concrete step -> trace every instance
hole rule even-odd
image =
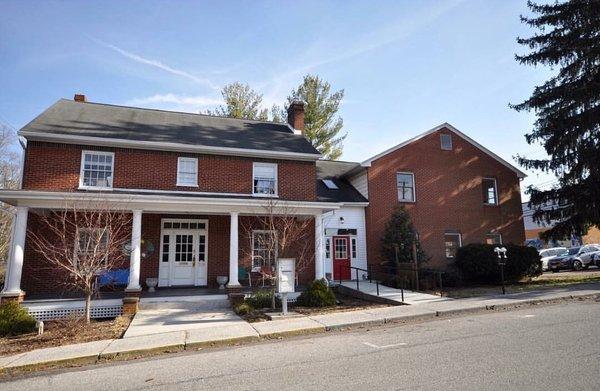
[[[227,295],[196,295],[194,296],[182,296],[160,297],[144,298],[140,299],[139,308],[141,310],[181,309],[200,310],[213,310],[230,308],[230,304]]]

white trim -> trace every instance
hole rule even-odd
[[[166,142],[143,141],[84,136],[50,134],[20,130],[18,134],[28,139],[37,141],[56,142],[71,144],[80,144],[121,148],[170,151],[192,153],[198,153],[222,155],[251,157],[272,158],[291,160],[298,160],[315,161],[322,157],[321,154],[290,152],[223,147],[196,145]]]
[[[256,197],[278,197],[278,166],[276,163],[254,162],[253,163],[252,188],[252,195]],[[256,169],[260,167],[269,168],[274,168],[274,194],[270,194],[258,193],[255,192],[255,187],[254,183],[256,174]]]
[[[169,194],[192,195],[202,195],[225,196],[254,196],[250,193],[227,193],[217,192],[195,191],[173,190],[146,189],[124,188],[113,188],[109,189],[116,193],[121,192],[137,192],[153,194],[153,193],[160,194]]]
[[[453,132],[496,160],[503,165],[515,172],[519,178],[523,178],[527,176],[526,174],[500,157],[472,139],[465,134],[461,132],[453,126],[446,122],[431,129],[399,144],[380,153],[362,162],[361,165],[367,167],[371,166],[372,162],[380,158],[405,146],[421,139],[444,128]]]
[[[258,270],[259,272],[260,268],[255,268],[254,265],[254,257],[255,257],[254,253],[255,249],[254,244],[254,240],[255,234],[266,233],[276,233],[276,231],[277,230],[262,230],[258,229],[256,230],[252,230],[251,235],[251,268],[253,272]],[[275,252],[273,262],[275,263],[271,266],[274,266],[278,256],[278,238],[276,234],[275,235],[274,237],[276,242],[275,245]]]
[[[198,158],[192,157],[179,156],[177,162],[177,175],[176,186],[181,187],[198,187]],[[194,163],[194,171],[195,175],[193,184],[186,183],[182,183],[180,176],[181,165],[182,161],[189,161]]]
[[[489,203],[484,201],[483,204],[487,206],[498,206],[499,204],[499,198],[497,184],[497,180],[496,178],[488,177],[482,177],[482,179],[481,184],[483,188],[483,181],[486,180],[492,180],[494,183],[495,203]]]
[[[79,189],[109,190],[113,189],[114,179],[115,174],[114,170],[115,160],[115,153],[108,151],[82,150],[81,155],[80,170],[79,185]],[[92,186],[83,184],[84,177],[84,173],[85,157],[86,154],[97,155],[111,156],[111,167],[110,186]]]
[[[459,232],[445,232],[444,235],[444,250],[446,259],[452,259],[456,257],[454,256],[447,256],[446,251],[446,244],[445,236],[448,235],[453,236],[451,235],[458,236],[458,244],[459,242],[458,248],[462,247],[462,234]]]
[[[397,172],[396,173],[396,186],[398,202],[407,203],[415,203],[416,201],[416,189],[415,176],[413,172],[405,172],[399,171]],[[412,200],[408,200],[400,199],[398,192],[398,174],[406,175],[410,175],[412,178]]]

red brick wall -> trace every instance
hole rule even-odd
[[[369,205],[366,211],[368,256],[369,263],[380,263],[381,238],[386,224],[394,208],[398,203],[396,181],[396,172],[402,171],[414,173],[416,192],[416,203],[404,203],[420,236],[421,243],[430,260],[428,267],[445,267],[450,261],[445,258],[444,236],[445,230],[455,230],[461,233],[463,244],[484,241],[485,234],[493,230],[501,232],[504,243],[524,244],[525,236],[522,215],[519,180],[516,173],[452,132],[443,129],[375,160],[368,169]],[[497,178],[499,206],[488,206],[483,204],[481,177]],[[440,149],[440,133],[452,134],[453,150],[445,151]]]
[[[278,191],[280,199],[312,201],[316,199],[316,166],[314,162],[260,159],[200,154],[182,154],[171,152],[115,148],[103,148],[61,144],[44,143],[32,141],[28,143],[25,160],[24,189],[60,191],[73,191],[78,188],[82,150],[102,150],[115,152],[114,175],[114,188],[139,189],[149,189],[175,191],[179,190],[207,192],[239,193],[252,194],[252,176],[253,162],[257,161],[278,163]],[[182,187],[176,186],[177,160],[181,156],[198,157],[198,188]]]

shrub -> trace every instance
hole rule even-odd
[[[469,244],[458,249],[455,264],[465,282],[470,283],[481,284],[500,283],[500,268],[497,255],[494,251],[495,245],[481,244]],[[525,277],[533,277],[541,274],[541,264],[540,257],[536,249],[531,247],[510,244],[503,246],[507,248],[506,256],[508,257],[505,268],[505,280],[510,282],[519,280]]]
[[[300,306],[309,307],[321,307],[334,306],[336,303],[336,299],[334,294],[330,288],[329,288],[324,280],[314,280],[310,285],[308,289],[299,296],[296,303]]]
[[[273,292],[266,290],[262,290],[254,293],[243,301],[248,304],[252,307],[257,309],[264,308],[268,308],[272,307],[273,299]]]
[[[245,302],[244,302],[235,307],[235,312],[239,315],[246,315],[254,311],[254,308],[249,304]]]
[[[23,334],[35,331],[36,329],[36,320],[28,313],[26,309],[22,307],[16,301],[10,301],[5,303],[0,304],[0,337]]]

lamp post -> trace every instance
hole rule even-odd
[[[498,265],[500,266],[500,270],[502,289],[502,294],[505,295],[505,290],[504,271],[504,267],[506,264],[507,257],[506,255],[507,249],[504,247],[495,247],[493,251],[497,253],[498,259]]]

